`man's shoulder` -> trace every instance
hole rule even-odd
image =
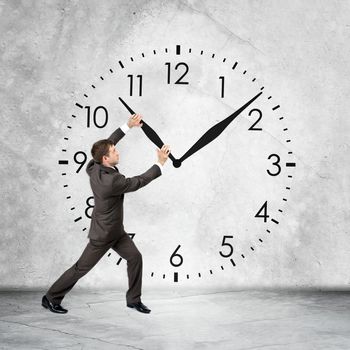
[[[93,159],[91,159],[88,163],[86,167],[86,171],[90,176],[94,170],[100,167],[100,164]]]

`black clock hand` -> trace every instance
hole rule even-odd
[[[141,122],[142,122],[142,126],[141,127],[146,136],[148,137],[150,141],[154,143],[160,150],[164,144],[164,143],[160,138],[156,132],[142,119]],[[135,113],[131,108],[131,107],[127,105],[125,101],[124,101],[120,96],[119,99],[129,112],[131,114],[135,114]],[[177,167],[178,161],[170,152],[168,157],[172,160],[174,167]]]
[[[220,135],[224,130],[237,116],[253,102],[263,93],[260,92],[250,100],[242,106],[232,114],[223,120],[212,127],[188,150],[179,160],[180,164],[186,159],[202,148],[208,144]]]

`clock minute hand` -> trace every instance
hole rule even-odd
[[[142,122],[142,126],[141,127],[146,136],[148,137],[150,141],[154,143],[160,150],[164,144],[164,143],[155,131],[142,119],[141,122]],[[120,97],[119,98],[119,99],[129,112],[131,114],[135,114],[135,113],[127,103]],[[169,153],[169,157],[172,161],[174,165],[177,164],[178,161],[175,158],[171,153]]]
[[[252,103],[263,93],[260,92],[237,110],[232,114],[220,122],[216,124],[212,127],[204,134],[201,137],[178,161],[182,162],[189,157],[202,148],[208,144],[220,135],[224,130],[238,115]]]

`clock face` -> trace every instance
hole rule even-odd
[[[163,175],[135,193],[127,193],[124,202],[124,226],[144,256],[144,278],[167,280],[176,283],[219,275],[228,278],[269,240],[273,239],[288,221],[288,209],[296,164],[292,149],[292,138],[288,126],[288,112],[283,107],[283,102],[275,100],[269,93],[268,84],[261,81],[256,73],[248,70],[247,63],[219,54],[177,45],[171,47],[140,52],[131,57],[118,60],[87,86],[78,99],[72,103],[72,112],[65,127],[66,133],[62,142],[62,153],[58,161],[65,205],[69,217],[80,231],[87,233],[94,202],[85,168],[91,156],[90,149],[95,141],[106,138],[117,128],[126,122],[130,115],[119,97],[137,113],[141,114],[147,123],[171,149],[174,158],[179,159],[210,129],[230,116],[235,116],[218,135],[206,145],[183,160],[180,167],[174,167],[170,158],[164,166]],[[156,147],[139,128],[134,127],[116,146],[120,153],[119,171],[127,177],[141,174],[157,161]],[[107,255],[118,267],[124,263],[114,251]],[[145,247],[151,254],[144,254]]]

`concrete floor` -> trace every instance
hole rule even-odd
[[[275,350],[350,349],[350,293],[342,292],[260,291],[251,290],[181,296],[162,293],[149,293],[143,296],[143,302],[153,311],[149,314],[142,314],[125,306],[125,293],[105,291],[92,292],[72,290],[61,304],[69,310],[65,315],[54,314],[40,306],[43,292],[0,292],[0,349],[122,349],[176,350],[191,349],[225,349],[234,350],[271,349]]]

